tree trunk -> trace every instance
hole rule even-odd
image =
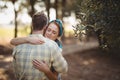
[[[31,17],[32,17],[35,12],[35,8],[34,7],[36,0],[30,0],[30,3],[31,9],[30,13],[29,13]],[[30,34],[32,34],[32,24],[31,26],[31,30]]]
[[[51,8],[50,1],[51,0],[46,0],[45,5],[46,3],[46,7],[48,18],[49,21],[50,19],[50,15],[49,17],[50,11],[50,6]]]
[[[58,18],[58,0],[55,0],[55,8],[56,14],[56,18]]]
[[[17,36],[18,31],[17,26],[18,28],[17,21],[17,11],[15,10],[15,6],[14,8],[15,17],[14,21],[15,27],[14,32],[15,30],[14,38],[18,37]]]

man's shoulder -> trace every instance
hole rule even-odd
[[[54,41],[50,39],[46,38],[46,42],[47,44],[51,44],[53,46],[57,46],[57,43]]]
[[[25,44],[20,44],[14,47],[14,49],[20,49],[27,48],[29,44],[23,43]]]
[[[53,50],[59,50],[59,48],[56,42],[52,40],[48,39],[46,39],[46,42],[45,42],[48,47]]]

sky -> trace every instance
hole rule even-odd
[[[13,5],[9,3],[8,6],[9,8],[6,10],[1,11],[0,14],[0,24],[6,24],[10,23],[10,20],[11,22],[14,18],[14,17],[13,13],[14,15],[13,10]],[[2,3],[1,2],[1,4],[2,4]]]
[[[11,24],[9,23],[14,22],[14,7],[12,3],[11,2],[7,2],[7,9],[4,9],[4,10],[0,12],[0,24]],[[23,13],[18,14],[17,20],[22,22],[23,23],[31,23],[31,17],[27,14],[27,10],[25,10],[25,7],[22,12]],[[55,11],[55,9],[51,8],[50,11],[50,20],[52,20],[56,18]],[[45,8],[42,8],[38,5],[40,4],[36,5],[35,7],[38,11],[41,10],[45,10]],[[4,3],[0,2],[1,5],[4,5]],[[18,6],[19,5],[15,5],[16,9]]]
[[[0,12],[0,24],[9,24],[14,21],[14,9],[13,11],[14,8],[12,3],[8,2],[7,1],[7,6],[8,8],[3,10],[3,11]],[[26,13],[28,12],[23,11],[25,12],[23,12],[20,14],[19,14],[17,19],[21,21],[23,23],[30,23],[31,21],[31,17]]]

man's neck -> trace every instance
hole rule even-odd
[[[35,30],[31,33],[34,34],[42,34],[43,36],[43,30]]]

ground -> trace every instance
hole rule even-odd
[[[116,56],[106,53],[103,52],[97,48],[95,48],[93,49],[81,51],[78,52],[65,55],[63,56],[65,57],[67,61],[69,66],[68,73],[62,76],[63,78],[63,80],[120,80],[120,61],[119,63],[120,57]],[[0,52],[1,50],[0,54],[0,80],[15,80],[14,77],[12,70],[9,67],[11,63],[11,59],[9,58],[11,55],[12,54],[7,54],[3,52],[11,53],[11,50],[7,49],[7,50],[2,48],[2,50],[0,45],[0,47]],[[4,66],[7,64],[9,64],[9,66]],[[5,62],[2,61],[3,58]],[[4,53],[4,55],[2,54],[1,53]],[[8,60],[7,58],[8,56]]]
[[[120,61],[119,63],[120,57],[118,57],[105,53],[103,53],[97,49],[90,49],[92,50],[82,51],[84,52],[79,52],[74,54],[66,55],[65,58],[67,59],[69,66],[69,70],[67,75],[63,77],[63,80],[120,80]]]

